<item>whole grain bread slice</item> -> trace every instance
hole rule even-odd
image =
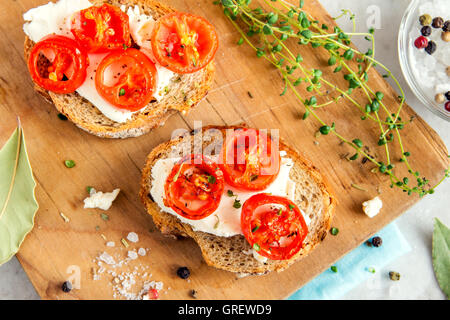
[[[220,150],[221,139],[217,139],[217,131],[225,137],[225,130],[239,127],[204,127],[201,132],[202,136],[198,136],[200,131],[195,132],[159,145],[150,153],[142,173],[140,196],[148,212],[152,217],[155,224],[163,234],[175,236],[189,237],[193,238],[200,248],[204,259],[208,265],[231,272],[246,274],[265,274],[272,271],[282,271],[299,259],[305,256],[319,244],[326,236],[330,227],[336,204],[336,200],[328,184],[315,167],[298,153],[281,141],[279,150],[286,151],[288,157],[294,161],[294,165],[290,172],[290,178],[296,183],[295,202],[311,220],[309,227],[309,232],[299,253],[291,259],[286,261],[277,261],[269,260],[265,263],[261,263],[248,253],[251,248],[244,236],[240,235],[229,237],[221,237],[207,233],[193,231],[190,225],[183,223],[174,215],[161,211],[158,205],[154,202],[150,192],[152,185],[152,168],[159,159],[182,156],[186,147],[191,148],[195,137],[201,137],[203,148],[216,144],[219,146],[214,150]]]
[[[196,106],[206,95],[212,84],[215,71],[214,61],[201,70],[192,74],[180,75],[172,80],[168,88],[168,92],[160,102],[153,101],[141,111],[133,115],[131,119],[124,123],[115,122],[105,116],[91,103],[77,93],[65,94],[55,94],[35,85],[35,90],[39,93],[49,102],[55,105],[56,109],[63,114],[78,127],[94,135],[104,138],[123,138],[136,137],[146,133],[156,127],[163,125],[170,116],[177,112],[187,112]],[[142,12],[148,15],[152,15],[155,20],[176,10],[166,5],[153,0],[90,0],[95,5],[107,3],[117,6],[138,6]],[[32,48],[35,44],[30,38],[26,37],[24,47],[24,55],[27,62]]]

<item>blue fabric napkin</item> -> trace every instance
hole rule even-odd
[[[291,296],[287,300],[319,300],[326,299],[330,300],[342,298],[349,291],[373,275],[368,269],[372,268],[376,271],[381,269],[392,261],[411,250],[410,246],[399,230],[395,223],[391,223],[375,235],[382,237],[383,242],[381,247],[370,247],[365,244],[363,244],[349,253],[333,265],[337,267],[336,273],[329,269],[324,272],[312,280]]]

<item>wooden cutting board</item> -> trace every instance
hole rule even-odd
[[[211,0],[167,1],[179,10],[191,12],[204,16],[215,24],[219,32],[221,45],[217,55],[217,71],[214,86],[205,100],[188,116],[174,115],[164,126],[140,138],[124,140],[102,140],[77,129],[73,124],[58,119],[56,110],[35,93],[22,56],[24,36],[22,32],[22,14],[30,8],[43,4],[48,0],[3,0],[0,5],[0,144],[4,143],[16,126],[16,117],[20,116],[24,128],[31,161],[38,186],[36,192],[40,207],[35,220],[35,228],[28,236],[17,256],[40,296],[45,299],[113,299],[110,275],[103,273],[100,280],[94,281],[92,276],[93,260],[103,251],[125,258],[128,249],[141,247],[150,249],[147,256],[139,258],[121,271],[145,268],[155,281],[163,281],[166,289],[161,292],[161,299],[188,299],[190,290],[195,289],[200,299],[276,299],[285,298],[397,217],[420,199],[415,196],[409,197],[397,190],[390,189],[386,177],[371,173],[372,166],[359,160],[351,163],[341,157],[351,151],[332,137],[314,137],[319,125],[314,120],[302,121],[303,108],[291,93],[281,97],[282,83],[278,73],[260,60],[254,58],[254,52],[244,46],[236,46],[238,35]],[[195,121],[202,121],[203,125],[230,125],[245,122],[251,126],[262,128],[278,128],[282,137],[315,163],[329,180],[339,199],[336,216],[332,225],[340,229],[339,236],[330,236],[309,256],[282,273],[238,279],[235,275],[209,267],[203,261],[198,247],[189,239],[177,241],[163,237],[157,230],[138,199],[140,172],[148,153],[158,144],[169,139],[173,130],[177,128],[192,129]],[[411,164],[434,183],[440,178],[448,164],[447,151],[439,136],[407,106],[401,114],[403,119],[416,118],[402,134],[411,156]],[[320,114],[328,123],[336,122],[337,128],[345,137],[361,139],[376,145],[378,133],[376,127],[362,121],[352,106],[342,102],[325,109]],[[100,211],[83,209],[83,200],[86,196],[86,186],[93,186],[99,190],[109,191],[121,187],[121,193],[108,214],[109,222],[100,218]],[[377,195],[379,190],[384,203],[382,211],[375,219],[366,218],[361,209],[361,203]],[[376,73],[372,71],[370,83],[373,88],[385,92],[387,105],[393,104],[398,94]],[[303,53],[306,66],[326,68],[327,55],[320,51],[305,47]],[[60,289],[61,284],[79,267],[82,288],[65,295]],[[307,10],[320,21],[333,24],[332,19],[316,0],[306,1]],[[138,233],[141,241],[127,249],[119,241],[131,231]],[[188,266],[192,273],[189,282],[178,278],[174,271],[180,266]],[[68,170],[62,162],[67,159],[75,159],[76,167]],[[108,248],[102,234],[110,241],[115,241],[116,247]],[[382,155],[383,149],[372,146],[372,154]],[[330,75],[336,83],[344,84],[341,76]],[[71,220],[67,224],[60,216],[61,211]],[[351,187],[353,183],[368,190],[361,191]],[[393,158],[398,159],[401,155],[394,153]]]

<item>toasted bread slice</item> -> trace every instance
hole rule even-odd
[[[318,244],[324,239],[329,230],[336,203],[336,199],[327,183],[316,168],[295,151],[280,141],[280,150],[286,151],[288,157],[294,161],[294,165],[290,172],[290,178],[296,183],[295,202],[311,220],[309,227],[309,232],[304,242],[304,246],[296,256],[289,260],[283,261],[277,261],[269,260],[265,263],[258,262],[252,255],[244,252],[252,248],[244,237],[240,235],[229,237],[222,237],[202,232],[194,232],[190,225],[183,223],[175,216],[160,210],[159,206],[154,202],[150,193],[152,186],[152,168],[159,159],[182,156],[184,147],[193,141],[192,136],[198,133],[191,133],[191,137],[184,137],[164,143],[156,147],[149,155],[142,174],[140,197],[156,225],[162,233],[176,236],[191,237],[197,242],[208,265],[221,269],[242,274],[263,274],[273,271],[282,271],[298,259],[305,256]],[[208,134],[208,130],[213,128],[221,131],[224,137],[226,129],[235,127],[204,127],[202,134],[203,147],[222,143],[215,135]]]
[[[58,111],[63,114],[78,127],[94,135],[105,138],[121,138],[136,137],[148,132],[153,128],[160,126],[172,115],[177,112],[187,112],[196,106],[206,95],[212,84],[215,71],[214,61],[201,70],[192,74],[180,75],[179,78],[175,77],[168,87],[169,91],[160,102],[153,102],[140,112],[133,115],[132,119],[124,123],[119,123],[111,120],[105,116],[92,104],[77,93],[67,94],[56,94],[45,90],[35,84],[35,90],[39,93],[49,102],[54,104]],[[131,6],[138,5],[145,14],[152,15],[155,20],[175,10],[168,6],[153,0],[90,0],[94,4],[108,3],[118,6],[124,5]],[[26,36],[24,47],[24,54],[26,62],[35,43]]]

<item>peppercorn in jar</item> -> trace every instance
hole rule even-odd
[[[450,95],[447,93],[450,92],[450,58],[450,0],[430,0],[421,2],[418,8],[418,15],[415,23],[413,23],[409,34],[410,40],[409,50],[408,54],[412,71],[423,92],[428,95],[429,99],[436,102],[442,109],[450,112]]]

